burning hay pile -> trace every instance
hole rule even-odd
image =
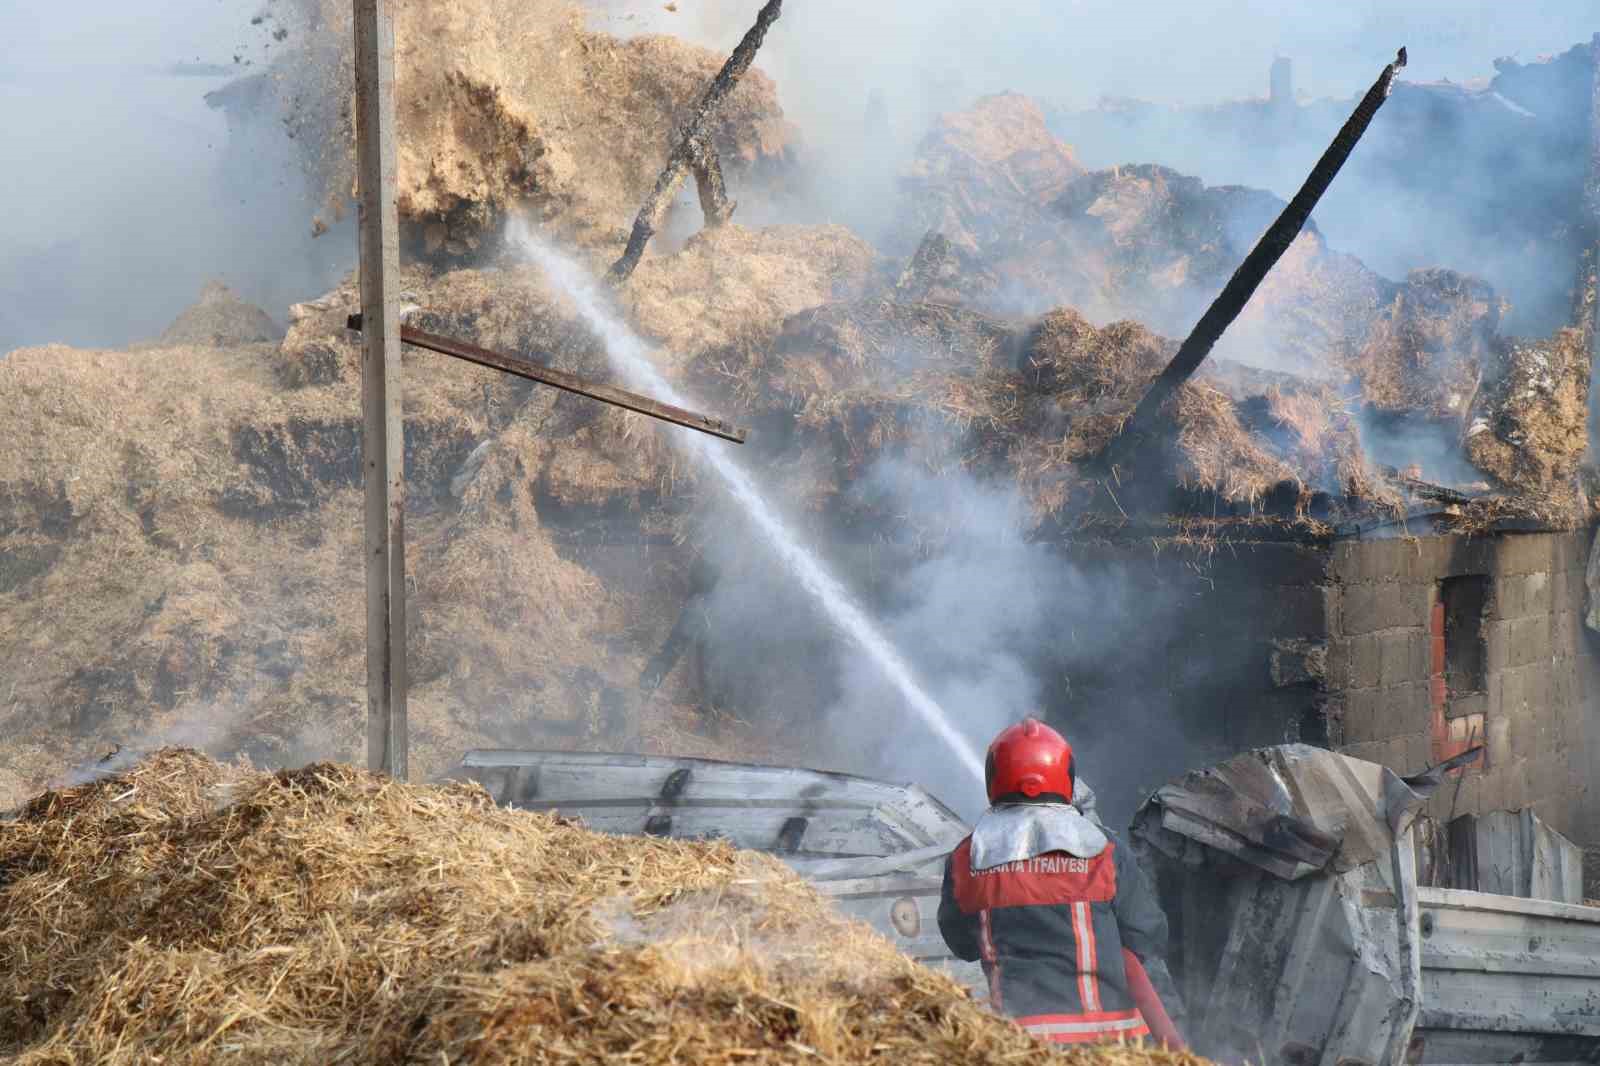
[[[585,28],[583,8],[566,0],[539,0],[511,5],[485,0],[398,4],[395,14],[398,163],[396,203],[414,253],[456,263],[493,243],[496,225],[512,207],[530,208],[569,237],[586,242],[615,240],[658,173],[676,125],[716,72],[722,57],[670,37],[650,36],[624,40]],[[314,181],[327,193],[329,213],[342,214],[354,182],[353,125],[347,109],[332,106],[352,97],[350,5],[321,0],[301,0],[310,31],[296,36],[275,62],[267,102],[300,141]],[[715,117],[712,139],[729,179],[782,172],[794,131],[784,119],[772,80],[753,70],[737,87]]]
[[[22,350],[0,363],[0,417],[10,429],[0,449],[0,655],[9,665],[1,710],[0,809],[109,748],[167,738],[278,765],[362,750],[364,619],[360,580],[359,351],[342,320],[359,303],[349,286],[292,312],[293,328],[284,344],[88,353],[59,347]],[[695,698],[674,680],[641,707],[637,678],[675,621],[688,562],[670,549],[676,454],[633,418],[421,351],[407,351],[408,563],[412,573],[411,706],[414,763],[424,776],[444,771],[472,746],[601,746],[735,758],[771,758],[770,750],[735,726],[703,735]],[[540,345],[561,367],[595,375],[604,356],[539,282],[471,271],[407,279],[429,308],[431,327],[513,349]],[[602,543],[586,522],[603,521],[614,507],[633,533]]]
[[[755,429],[740,456],[798,529],[826,548],[905,544],[904,564],[933,557],[951,518],[936,493],[911,503],[873,498],[872,474],[896,463],[936,477],[957,471],[1020,503],[1024,536],[1110,527],[1142,540],[1224,525],[1285,536],[1326,535],[1337,523],[1404,512],[1408,480],[1375,469],[1367,446],[1372,415],[1417,415],[1447,437],[1453,484],[1493,479],[1483,492],[1449,492],[1448,517],[1471,529],[1513,515],[1571,528],[1585,518],[1573,476],[1583,448],[1587,377],[1580,333],[1516,343],[1498,334],[1498,301],[1480,282],[1441,271],[1389,283],[1305,229],[1240,318],[1217,358],[1183,386],[1165,415],[1158,463],[1108,476],[1091,461],[1117,433],[1190,322],[1279,205],[1263,192],[1213,187],[1153,165],[1084,173],[1029,100],[1008,93],[941,119],[905,182],[895,246],[879,250],[842,226],[717,226],[680,245],[663,233],[616,297],[618,316],[658,347],[655,364],[700,407]],[[357,753],[362,743],[358,344],[344,323],[360,301],[353,283],[292,309],[282,343],[267,318],[214,290],[151,351],[19,350],[0,366],[0,659],[12,665],[0,704],[0,807],[111,746],[169,737],[273,765]],[[429,776],[474,746],[589,747],[780,762],[815,757],[745,722],[683,649],[710,531],[727,524],[716,494],[663,429],[638,418],[416,350],[404,353],[413,760]],[[614,379],[603,344],[545,278],[500,244],[503,216],[519,209],[599,275],[623,247],[628,222],[721,57],[663,38],[616,39],[584,29],[578,9],[558,0],[515,6],[455,0],[398,7],[401,209],[410,241],[402,296],[421,327],[594,378]],[[270,94],[338,203],[349,193],[347,5],[301,0],[318,29],[296,37]],[[751,70],[715,117],[717,151],[736,194],[775,196],[790,144],[772,83]],[[866,588],[890,569],[864,549],[845,583]],[[658,690],[652,664],[684,662]]]
[[[865,928],[847,923],[776,861],[721,845],[601,836],[554,817],[500,809],[476,786],[419,789],[328,763],[274,776],[219,764],[189,752],[167,749],[127,772],[33,799],[0,833],[0,1051],[19,1064],[239,1061],[253,1063],[602,1063],[957,1062],[1200,1063],[1195,1058],[1124,1047],[1055,1054],[977,1004],[950,980],[921,968]]]

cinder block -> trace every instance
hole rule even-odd
[[[1433,712],[1430,681],[1418,681],[1399,686],[1390,692],[1388,703],[1393,722],[1400,731],[1426,732],[1432,720]]]
[[[1370,542],[1371,548],[1364,571],[1370,580],[1379,583],[1405,581],[1408,568],[1412,566],[1411,560],[1416,554],[1416,541],[1402,538],[1389,538]]]
[[[1498,563],[1497,571],[1503,574],[1525,574],[1550,570],[1554,559],[1554,539],[1550,534],[1504,534],[1499,538]]]
[[[1531,716],[1520,716],[1511,720],[1509,732],[1509,754],[1512,762],[1526,759],[1536,756],[1538,724]]]
[[[1345,695],[1344,718],[1344,732],[1346,744],[1370,742],[1379,738],[1377,712],[1379,701],[1378,691],[1373,689],[1350,690]]]
[[[1342,753],[1356,759],[1374,763],[1383,764],[1387,748],[1385,743],[1369,741],[1347,745],[1342,749]]]
[[[1418,773],[1428,768],[1432,761],[1432,748],[1431,739],[1428,735],[1421,733],[1416,733],[1407,738],[1405,769],[1406,775]]]
[[[1523,577],[1522,602],[1524,613],[1531,614],[1550,614],[1555,603],[1551,572],[1536,572]]]
[[[1518,636],[1524,643],[1524,665],[1540,664],[1547,667],[1552,658],[1551,645],[1551,618],[1549,614],[1541,613],[1520,619],[1516,624],[1520,631]]]
[[[1502,715],[1488,714],[1486,718],[1487,743],[1490,766],[1501,766],[1511,759],[1510,748],[1510,732],[1513,724],[1510,719]]]
[[[1329,555],[1329,573],[1338,582],[1345,585],[1359,584],[1362,580],[1359,571],[1359,565],[1362,558],[1360,551],[1363,543],[1358,540],[1346,539],[1335,542]]]
[[[1432,584],[1409,584],[1402,583],[1391,586],[1387,597],[1390,627],[1412,627],[1427,631],[1430,625],[1431,611],[1435,590]]]
[[[1432,583],[1439,579],[1445,567],[1448,538],[1433,536],[1419,538],[1406,542],[1403,558],[1403,568],[1402,579],[1411,583]]]
[[[1578,545],[1572,534],[1553,534],[1551,538],[1551,571],[1567,571],[1575,568],[1576,559],[1579,554]]]
[[[1565,767],[1562,760],[1558,726],[1552,721],[1540,719],[1535,721],[1535,732],[1532,757],[1537,767],[1539,780],[1544,787],[1559,788],[1563,778]]]
[[[1380,587],[1368,584],[1346,585],[1341,596],[1340,613],[1341,631],[1348,636],[1372,633],[1384,627],[1385,620],[1382,611]]]
[[[1328,584],[1331,574],[1331,564],[1338,550],[1331,554],[1327,551],[1298,544],[1261,542],[1237,546],[1235,556],[1244,573],[1257,585],[1300,585],[1307,586]]]
[[[1485,669],[1490,674],[1510,666],[1512,642],[1511,637],[1512,630],[1510,621],[1490,621],[1484,623],[1483,634],[1485,645]]]
[[[1322,695],[1317,706],[1317,712],[1321,714],[1327,733],[1327,747],[1337,750],[1347,743],[1346,726],[1347,705],[1346,698],[1343,694]]]
[[[1499,772],[1498,789],[1498,809],[1507,810],[1517,810],[1526,805],[1526,776],[1520,771],[1518,762],[1514,761]]]
[[[1381,639],[1377,634],[1367,633],[1349,639],[1350,686],[1354,688],[1366,688],[1379,686],[1382,680],[1381,661]]]
[[[1439,562],[1435,578],[1491,574],[1495,572],[1497,555],[1496,542],[1497,538],[1453,536],[1440,539]]]
[[[1335,616],[1334,591],[1329,585],[1308,586],[1277,586],[1266,589],[1266,618],[1270,630],[1275,636],[1310,639],[1325,638],[1333,628]]]
[[[1520,719],[1526,712],[1526,704],[1523,674],[1524,670],[1520,667],[1509,667],[1496,675],[1500,689],[1499,709],[1501,713],[1514,720]]]
[[[1424,678],[1421,676],[1413,677],[1412,672],[1414,638],[1417,634],[1402,630],[1390,630],[1377,635],[1380,657],[1380,683],[1385,689]]]
[[[1575,583],[1570,573],[1564,570],[1551,571],[1550,578],[1551,597],[1553,610],[1563,612],[1581,609],[1581,604],[1572,602],[1572,594]]]
[[[1352,687],[1352,671],[1351,660],[1352,640],[1343,638],[1329,639],[1327,647],[1327,687],[1332,691],[1342,691]]]
[[[1550,659],[1550,615],[1535,615],[1530,618],[1519,618],[1510,625],[1510,665],[1515,666],[1526,666]]]
[[[1411,680],[1420,681],[1425,680],[1433,675],[1433,639],[1430,633],[1424,629],[1411,632],[1409,642],[1409,659],[1407,675]]]
[[[1533,763],[1526,759],[1519,759],[1514,764],[1508,781],[1507,796],[1512,809],[1519,809],[1532,803],[1538,794],[1538,781]]]
[[[1551,674],[1548,667],[1542,664],[1526,668],[1523,673],[1523,692],[1532,713],[1537,717],[1549,721],[1554,711],[1551,695]]]
[[[1398,736],[1389,739],[1386,743],[1384,756],[1380,761],[1398,774],[1404,775],[1410,773],[1407,767],[1413,738],[1408,736]]]
[[[1550,702],[1559,712],[1564,719],[1572,708],[1575,678],[1571,661],[1563,658],[1552,667],[1550,678]]]
[[[1549,615],[1550,627],[1549,653],[1552,660],[1561,661],[1572,658],[1575,653],[1574,627],[1575,615],[1562,608],[1557,608]]]
[[[1520,618],[1524,613],[1522,606],[1523,575],[1502,574],[1491,583],[1485,613],[1486,619],[1492,622]]]
[[[1491,769],[1479,775],[1479,806],[1476,813],[1488,813],[1503,809],[1504,791],[1504,772],[1499,766],[1493,763],[1491,755]]]

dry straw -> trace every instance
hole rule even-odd
[[[416,787],[329,763],[271,775],[168,748],[122,774],[36,798],[0,830],[0,1053],[19,1063],[679,1063],[696,1066],[786,1062],[981,1063],[1197,1063],[1195,1059],[1126,1046],[1053,1055],[970,999],[955,983],[908,960],[867,928],[847,922],[777,861],[719,844],[601,836],[558,817],[499,809],[477,786]]]

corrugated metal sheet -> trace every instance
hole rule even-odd
[[[740,847],[775,853],[835,901],[845,914],[864,920],[919,961],[945,970],[980,994],[985,990],[980,966],[953,958],[936,926],[944,859],[970,830],[960,818],[922,789],[839,774],[705,760],[621,755],[527,751],[472,751],[452,777],[479,781],[501,804],[525,809],[558,811],[602,832],[657,835],[681,839],[725,839]]]
[[[454,776],[478,781],[503,805],[532,810],[559,810],[602,832],[661,835],[684,839],[726,839],[741,847],[779,853],[798,861],[889,856],[939,845],[954,847],[967,832],[966,824],[924,790],[840,774],[693,759],[621,755],[507,750],[468,752]]]
[[[1416,886],[1416,845],[1408,829],[1395,841],[1390,828],[1408,824],[1402,806],[1420,779],[1404,782],[1385,769],[1328,753],[1311,759],[1269,748],[1185,778],[1157,795],[1135,821],[1134,838],[1160,857],[1172,920],[1184,924],[1182,966],[1197,1047],[1216,1058],[1267,1064],[1600,1062],[1600,908],[1458,890]],[[1322,871],[1305,872],[1303,858],[1264,829],[1297,819],[1349,841],[1356,832],[1370,861],[1340,868],[1351,855],[1343,843]],[[1236,779],[1253,782],[1255,804],[1225,803],[1215,784]],[[1279,770],[1280,800],[1262,803],[1259,767]],[[1297,787],[1309,778],[1359,781],[1361,788],[1312,791]],[[1353,763],[1348,780],[1329,760]],[[1268,820],[1253,826],[1231,820],[1241,817]],[[1179,808],[1178,818],[1165,817],[1169,805]]]
[[[1518,812],[1504,811],[1460,817],[1448,826],[1452,858],[1451,887],[1498,894],[1571,903],[1583,903],[1583,852],[1578,846],[1546,825],[1531,809]]]
[[[1456,890],[1422,888],[1417,891],[1423,907],[1423,1005],[1418,1034],[1426,1041],[1431,1031],[1447,1030],[1500,1035],[1500,1044],[1514,1036],[1526,1061],[1540,1061],[1520,1046],[1532,1037],[1587,1037],[1590,1061],[1600,1060],[1600,908]]]

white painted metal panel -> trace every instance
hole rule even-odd
[[[980,966],[953,958],[938,929],[937,916],[945,857],[969,831],[965,823],[922,789],[838,774],[705,760],[619,755],[525,751],[473,751],[453,776],[479,781],[501,804],[526,809],[558,811],[604,833],[661,835],[679,839],[720,838],[745,848],[774,852],[837,904],[842,912],[867,923],[914,958],[947,972],[977,993],[987,994]]]

